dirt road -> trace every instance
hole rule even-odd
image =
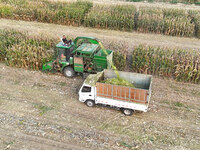
[[[200,105],[199,101],[200,97],[200,85],[176,82],[171,80],[167,80],[154,77],[153,82],[153,94],[151,100],[150,108],[149,112],[145,113],[136,112],[133,116],[129,117],[124,116],[121,112],[108,108],[98,106],[93,108],[89,108],[84,104],[78,101],[78,97],[76,93],[76,89],[83,81],[79,76],[72,79],[66,78],[60,74],[45,74],[41,72],[20,69],[8,67],[4,64],[0,64],[0,149],[54,149],[116,149],[178,149],[200,149]]]
[[[22,31],[27,31],[29,34],[34,35],[40,35],[60,39],[62,36],[64,34],[70,37],[85,36],[91,36],[99,38],[105,45],[106,46],[110,44],[111,43],[115,43],[119,48],[121,44],[126,45],[126,47],[130,50],[128,51],[132,51],[134,47],[140,44],[144,44],[156,46],[169,47],[174,48],[189,49],[193,49],[200,50],[200,39],[192,38],[175,37],[156,34],[146,34],[134,32],[124,32],[109,30],[104,30],[91,28],[79,27],[65,26],[52,24],[33,22],[29,22],[12,20],[0,19],[0,29],[14,29]]]

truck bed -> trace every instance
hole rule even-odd
[[[97,96],[99,97],[103,97],[112,99],[125,101],[139,103],[146,104],[148,101],[147,102],[148,92],[149,94],[148,90],[132,88],[120,86],[108,84],[102,83],[98,83],[96,84]]]
[[[103,83],[99,82],[102,80],[104,80],[108,78],[115,78],[116,76],[115,72],[111,70],[105,70],[102,77],[99,80],[96,84],[96,87],[97,99],[100,99],[97,97],[105,98],[110,101],[115,100],[132,103],[142,104],[147,106],[150,100],[151,92],[151,87],[152,77],[151,75],[147,75],[135,73],[125,72],[120,72],[119,70],[120,77],[127,80],[132,83],[133,83],[136,88],[114,85]]]

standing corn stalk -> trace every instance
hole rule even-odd
[[[200,65],[199,61],[200,57],[200,53],[195,52],[197,51],[172,50],[165,48],[159,48],[140,45],[134,49],[132,56],[133,60],[132,68],[135,72],[151,74],[157,75],[163,77],[171,77],[179,81],[185,81],[189,82],[198,83],[200,82]]]
[[[137,26],[137,31],[146,33],[150,32],[168,35],[177,36],[182,36],[191,37],[195,35],[195,25],[192,21],[192,20],[188,15],[187,11],[183,10],[176,9],[172,9],[152,8],[148,8],[144,7],[146,8],[140,8],[138,17]]]
[[[120,30],[127,31],[133,31],[135,27],[134,21],[134,17],[136,12],[136,8],[133,6],[124,5],[120,5],[112,6],[114,5],[108,6],[101,5],[97,5],[92,8],[92,9],[86,16],[84,20],[84,25],[90,27],[94,27],[108,29]]]

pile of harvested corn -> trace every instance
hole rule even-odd
[[[109,78],[100,82],[114,85],[118,85],[123,86],[136,88],[135,87],[133,84],[126,80],[121,78]]]

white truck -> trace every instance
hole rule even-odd
[[[148,109],[149,104],[151,95],[152,77],[151,75],[140,74],[138,73],[123,72],[119,71],[119,73],[120,77],[134,84],[135,88],[116,85],[113,85],[105,83],[101,83],[100,81],[110,78],[115,78],[116,76],[115,72],[112,70],[105,70],[102,72],[100,72],[96,74],[92,74],[87,77],[84,82],[79,91],[79,101],[86,103],[87,106],[92,107],[96,104],[101,104],[108,105],[114,107],[120,108],[124,114],[128,116],[132,115],[133,111],[136,110],[146,112]]]

